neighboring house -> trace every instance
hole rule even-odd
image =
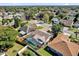
[[[6,19],[13,19],[13,15],[4,15],[3,18]]]
[[[14,17],[14,18],[21,19],[21,16],[19,15],[15,16]]]
[[[3,12],[3,18],[6,19],[13,19],[13,15],[12,12]]]
[[[77,13],[74,11],[72,10],[68,12],[68,15],[72,17],[74,17]]]
[[[73,20],[68,20],[70,19],[66,20],[62,20],[60,21],[62,25],[67,26],[72,26],[73,24]]]
[[[49,33],[37,30],[34,31],[27,34],[29,34],[29,37],[25,39],[27,40],[24,40],[28,43],[31,42],[29,43],[37,47],[40,47],[45,44],[49,42],[52,37],[53,36],[49,34]]]
[[[70,31],[68,27],[64,27],[62,31],[64,35],[72,36],[71,35],[75,32]]]
[[[52,21],[53,24],[59,24],[59,22],[60,22],[58,18],[53,18]]]
[[[38,26],[40,26],[44,25],[44,22],[43,21],[39,21],[35,24]]]
[[[27,29],[27,33],[31,32],[36,30],[37,26],[35,23],[31,23],[28,27]]]
[[[18,29],[20,30],[18,30],[22,36],[28,33],[36,30],[36,24],[30,24],[28,27],[25,25]]]
[[[37,18],[42,19],[44,16],[44,14],[41,10],[39,13],[35,14],[36,18],[39,19]]]
[[[19,30],[20,34],[21,35],[23,36],[23,35],[27,34],[27,26],[24,26],[20,28],[19,28],[18,32]]]
[[[79,21],[77,21],[72,25],[76,28],[79,28]]]
[[[47,50],[50,51],[57,56],[77,56],[79,53],[79,45],[76,44],[76,43],[68,41],[70,40],[69,37],[61,33],[62,34],[60,34],[52,41],[48,44]]]
[[[22,12],[18,12],[20,13],[16,12],[14,15],[14,17],[18,17],[17,18],[22,20],[24,16],[24,13]]]

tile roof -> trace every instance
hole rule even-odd
[[[69,38],[63,34],[59,34],[53,41],[48,44],[51,48],[53,48],[57,51],[61,53],[65,56],[73,56],[71,55],[75,56],[79,54],[78,53],[79,45],[78,45],[75,43],[69,41],[68,42]]]

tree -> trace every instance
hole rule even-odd
[[[79,12],[77,15],[76,13],[74,20],[73,19],[74,23],[79,20],[77,19],[79,16]]]
[[[57,17],[61,19],[63,19],[65,16],[65,14],[61,13],[63,14],[58,14]]]
[[[14,27],[15,28],[19,27],[21,20],[16,17],[14,19],[15,22]]]
[[[52,27],[52,33],[56,36],[58,33],[58,31],[59,33],[61,29],[61,25],[59,24],[54,24]]]
[[[8,27],[0,26],[0,47],[1,45],[0,49],[5,48],[3,49],[8,48],[9,48],[13,46],[13,45],[16,40],[16,35],[18,35],[18,32],[13,29],[12,27]]]
[[[47,22],[48,22],[49,18],[49,15],[48,14],[44,14],[44,21]]]

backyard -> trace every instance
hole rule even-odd
[[[27,48],[26,51],[25,51],[21,54],[24,56],[37,56],[36,53],[34,53],[31,49]]]
[[[22,50],[23,46],[22,45],[15,43],[14,42],[14,46],[12,48],[8,49],[9,50],[5,53],[9,56],[16,56],[16,55],[21,48]]]
[[[37,29],[43,29],[43,26],[37,26]]]
[[[38,53],[42,56],[53,56],[43,48],[40,48],[38,51]]]

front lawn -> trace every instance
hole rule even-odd
[[[22,50],[23,46],[22,45],[15,43],[14,44],[14,45],[11,49],[10,47],[6,53],[8,56],[16,56],[16,55],[21,48]]]

